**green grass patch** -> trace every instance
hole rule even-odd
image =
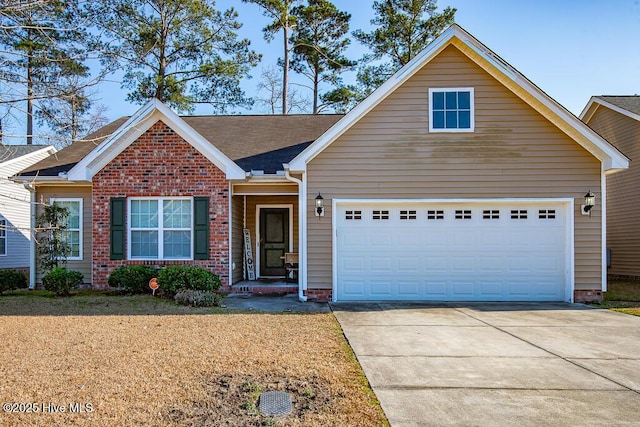
[[[633,315],[640,316],[640,281],[618,280],[608,280],[607,290],[601,303],[592,305],[602,308],[609,309],[623,313]]]

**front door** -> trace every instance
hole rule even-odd
[[[285,276],[284,261],[284,254],[289,251],[289,208],[261,208],[260,213],[260,276]]]

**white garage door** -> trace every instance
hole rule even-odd
[[[479,203],[337,203],[335,223],[336,229],[336,297],[337,301],[394,300],[489,301],[564,301],[566,297],[569,278],[567,214],[565,204],[556,202],[543,203],[501,202]]]

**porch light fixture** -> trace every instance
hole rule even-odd
[[[315,205],[316,209],[315,216],[320,217],[324,216],[324,199],[319,192],[318,194],[315,198]]]
[[[584,203],[581,207],[581,211],[582,215],[591,215],[591,210],[595,205],[595,198],[596,198],[595,194],[591,192],[591,190],[590,189],[586,195],[585,193],[584,199]]]

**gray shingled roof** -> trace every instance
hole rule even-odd
[[[15,159],[34,152],[42,149],[48,147],[47,145],[6,145],[0,144],[0,163]]]
[[[596,98],[604,101],[626,110],[632,113],[640,115],[640,96],[636,95],[630,95],[628,96],[597,96]]]
[[[334,114],[328,115],[245,115],[223,116],[185,116],[181,118],[201,135],[246,171],[255,170],[263,170],[267,173],[273,173],[282,168],[282,164],[290,161],[340,119],[343,115]],[[77,142],[21,172],[21,175],[32,176],[37,174],[41,176],[57,176],[59,172],[66,172],[87,155],[101,142],[126,121],[128,117],[122,117],[88,136],[82,141]]]

